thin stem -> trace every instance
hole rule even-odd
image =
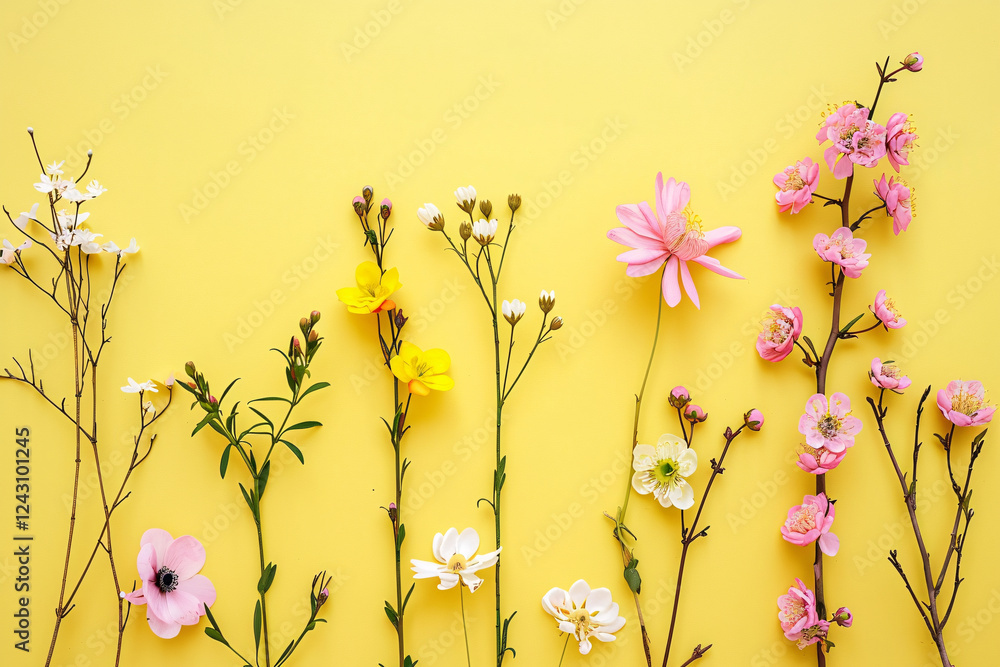
[[[569,640],[571,636],[570,633],[566,633],[566,639],[557,667],[562,667],[563,661],[565,657],[568,648]]]
[[[462,615],[463,627],[468,666],[471,667],[471,656],[465,612],[464,603],[464,585],[460,582],[458,587],[460,592],[460,599]]]

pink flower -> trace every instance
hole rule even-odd
[[[833,619],[839,626],[846,628],[851,627],[853,620],[853,616],[849,609],[845,607],[841,607],[836,612]]]
[[[683,413],[686,420],[693,424],[700,423],[707,420],[708,414],[699,405],[692,404],[685,408]]]
[[[846,449],[837,453],[832,452],[826,449],[817,449],[804,445],[796,464],[799,468],[808,473],[817,475],[824,474],[833,470],[842,462],[846,455]]]
[[[832,557],[836,555],[839,550],[839,538],[830,532],[835,516],[835,509],[823,492],[816,496],[806,495],[801,505],[794,506],[788,510],[788,517],[781,529],[782,536],[787,541],[798,546],[806,546],[818,540],[821,551],[825,554]]]
[[[812,201],[812,195],[818,187],[819,179],[819,165],[807,157],[786,168],[774,177],[773,182],[779,189],[775,196],[781,212],[791,211],[792,214],[796,214]]]
[[[668,397],[668,401],[671,406],[675,408],[683,408],[691,400],[689,391],[683,386],[676,386],[671,391]]]
[[[831,236],[820,233],[814,237],[813,246],[821,259],[841,266],[846,276],[852,278],[859,278],[862,271],[868,264],[871,253],[863,253],[867,245],[866,241],[854,238],[851,230],[847,227],[838,227]]]
[[[878,319],[889,329],[899,329],[906,325],[907,321],[901,317],[892,299],[886,297],[886,290],[880,290],[877,294],[873,305],[869,307]]]
[[[706,232],[702,231],[700,218],[689,208],[690,190],[689,184],[671,179],[664,183],[660,172],[656,179],[656,197],[657,215],[647,203],[619,205],[616,210],[619,221],[626,226],[610,230],[607,234],[608,238],[632,249],[618,255],[617,261],[629,263],[625,274],[632,277],[651,275],[666,263],[662,281],[662,291],[667,304],[672,307],[680,302],[681,294],[678,274],[686,292],[696,307],[700,308],[700,301],[687,263],[691,261],[728,278],[743,279],[741,275],[723,267],[719,261],[706,255],[710,249],[720,244],[732,242],[740,238],[741,230],[734,226],[727,226]]]
[[[797,307],[789,308],[775,304],[770,307],[771,312],[762,321],[762,330],[758,336],[756,344],[756,348],[762,359],[773,362],[781,361],[790,353],[802,330],[802,311]]]
[[[805,630],[820,623],[816,608],[816,601],[814,592],[807,588],[800,579],[796,578],[796,586],[790,587],[787,594],[781,596],[776,600],[779,611],[778,617],[786,638],[793,641],[801,639]]]
[[[914,141],[919,137],[913,131],[912,125],[907,114],[903,113],[895,113],[890,118],[886,126],[886,149],[888,160],[898,174],[900,165],[909,165],[908,156]]]
[[[834,392],[829,399],[822,394],[815,394],[807,401],[805,413],[800,417],[799,432],[806,436],[806,444],[816,449],[825,449],[835,453],[839,453],[854,445],[855,436],[862,430],[861,420],[850,415],[850,400],[844,393]]]
[[[744,414],[744,421],[746,426],[753,431],[760,431],[765,418],[759,409],[755,408]]]
[[[824,125],[816,136],[821,145],[828,140],[833,143],[824,152],[825,161],[837,179],[845,178],[853,173],[853,165],[858,164],[865,167],[874,167],[886,151],[885,142],[886,128],[868,120],[869,109],[860,107],[853,103],[847,103],[826,117]]]
[[[896,366],[892,364],[883,364],[879,357],[877,357],[872,360],[869,376],[871,381],[874,385],[883,389],[887,389],[900,392],[910,386],[911,382],[910,378],[902,374],[902,371]]]
[[[147,620],[153,633],[162,638],[173,638],[178,634],[182,625],[195,625],[205,613],[205,605],[211,606],[217,600],[214,586],[205,576],[198,574],[206,560],[205,549],[195,537],[183,536],[175,539],[166,531],[154,528],[146,531],[140,541],[141,548],[136,561],[143,588],[129,593],[122,592],[121,597],[136,605],[147,605]]]
[[[965,381],[957,380],[949,383],[946,388],[938,391],[937,396],[937,403],[945,418],[957,426],[979,426],[990,422],[995,411],[996,407],[985,403],[985,392],[981,383],[977,381]]]
[[[879,181],[874,181],[877,195],[886,205],[887,214],[893,218],[893,229],[895,236],[907,229],[913,217],[913,211],[912,190],[901,180],[897,180],[893,176],[886,182],[884,173]]]
[[[919,72],[922,68],[924,59],[917,51],[912,53],[908,54],[901,64],[909,71],[914,72]]]

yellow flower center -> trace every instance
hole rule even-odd
[[[984,403],[983,399],[973,394],[967,393],[964,388],[952,397],[952,409],[966,415],[971,416],[982,408]]]
[[[829,413],[828,413],[820,419],[817,424],[816,429],[824,438],[829,439],[835,437],[839,432],[843,423],[841,419]]]
[[[462,554],[458,553],[450,558],[447,564],[447,569],[453,573],[458,573],[468,568],[468,561]]]
[[[782,314],[771,311],[762,321],[763,331],[765,340],[776,344],[780,344],[786,341],[793,331],[793,322]]]
[[[799,171],[798,167],[792,166],[785,169],[784,173],[786,176],[786,184],[780,189],[783,191],[796,191],[804,188],[806,184]]]
[[[816,528],[816,509],[812,506],[803,506],[791,517],[786,520],[786,527],[793,532],[802,533],[806,533]]]
[[[882,375],[895,379],[899,379],[901,375],[901,370],[897,366],[889,364],[891,365],[882,365]]]
[[[596,627],[586,609],[581,608],[569,613],[568,618],[576,627],[578,635],[582,637],[587,636],[592,628]]]

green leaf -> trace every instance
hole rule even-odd
[[[256,496],[258,499],[263,497],[269,476],[270,466],[270,462],[268,459],[264,464],[257,478],[257,491]]]
[[[258,599],[255,609],[253,622],[255,643],[258,650],[259,650],[260,642],[262,618],[261,602]]]
[[[306,396],[311,393],[330,386],[330,382],[319,382],[314,384],[304,391],[299,398],[300,401]]]
[[[415,587],[415,583],[412,584],[403,601],[402,605],[402,609],[404,612],[409,600],[412,593]]]
[[[399,530],[396,542],[396,550],[400,552],[404,539],[405,541],[405,526],[401,524]]]
[[[247,491],[241,483],[239,483],[239,487],[243,495],[246,502],[254,515],[256,515],[256,507],[251,495]]]
[[[304,421],[287,427],[284,432],[296,430],[302,430],[322,426],[322,423],[318,421]]]
[[[232,444],[226,446],[222,455],[220,463],[220,473],[222,478],[224,479],[227,471]]]
[[[220,631],[213,627],[205,627],[205,634],[214,640],[223,644],[229,646],[228,642],[224,638]]]
[[[236,378],[230,383],[219,398],[218,402],[220,406],[231,389],[236,383],[241,378]]]
[[[254,409],[251,405],[250,409],[260,417],[270,426],[273,432],[273,422],[263,413],[255,408]]]
[[[281,439],[280,442],[284,443],[296,457],[297,457],[301,464],[304,464],[304,457],[302,453],[299,448],[287,440]]]
[[[282,653],[278,659],[277,664],[279,664],[284,661],[286,657],[290,654],[294,647],[295,641],[294,643],[294,639],[286,648]]]
[[[208,605],[203,603],[203,608],[205,612],[207,618],[214,629],[219,630],[219,627]]]
[[[308,632],[314,630],[316,626],[316,622],[312,620],[306,627],[305,631]]]
[[[390,603],[386,600],[384,610],[391,624],[395,627],[397,627],[398,617],[394,609]]]
[[[635,566],[632,563],[637,563],[634,558],[632,562],[624,571],[624,577],[631,591],[635,593],[639,593],[641,588],[641,578],[639,573]]]
[[[263,594],[267,592],[272,584],[276,573],[277,565],[270,562],[262,574],[258,582],[257,587],[259,593]]]
[[[287,398],[274,396],[269,397],[263,397],[254,399],[248,402],[251,403],[256,402],[273,401],[278,401],[288,403],[292,402]]]
[[[221,424],[220,424],[214,419],[209,419],[208,425],[219,434],[228,439],[229,435],[228,434]]]
[[[841,328],[840,333],[842,335],[847,333],[851,328],[855,324],[864,317],[864,313],[853,318],[848,324]]]

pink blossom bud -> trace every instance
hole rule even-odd
[[[744,417],[745,423],[748,428],[753,431],[760,431],[765,418],[759,409],[755,408],[745,413]]]
[[[849,609],[845,607],[841,607],[837,611],[833,619],[840,627],[850,628],[853,622],[853,616]]]
[[[362,193],[364,202],[368,203],[372,200],[373,196],[373,190],[371,186],[367,185],[363,187]]]
[[[906,56],[906,57],[902,62],[903,66],[909,71],[914,72],[918,72],[922,69],[923,63],[923,57],[917,52],[913,52]]]
[[[313,324],[317,323],[320,319],[321,318],[321,314],[318,310],[313,310],[310,316],[310,319]]]
[[[684,416],[690,423],[694,424],[703,422],[707,419],[708,415],[700,406],[693,404],[687,407]]]
[[[392,202],[388,198],[384,198],[381,203],[380,208],[380,213],[383,219],[387,219],[390,215],[392,207]]]
[[[672,389],[668,398],[668,401],[671,406],[675,408],[682,408],[691,400],[689,391],[683,386],[677,386]]]
[[[209,398],[209,403],[214,406],[218,405],[218,399],[213,395],[212,394]]]

